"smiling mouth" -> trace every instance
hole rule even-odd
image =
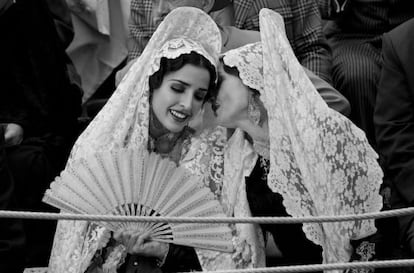
[[[174,119],[175,120],[179,122],[183,122],[187,120],[190,116],[190,115],[179,111],[170,109],[169,111],[172,116]]]

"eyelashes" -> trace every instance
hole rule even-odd
[[[206,93],[208,92],[200,91],[196,91],[194,94],[194,96],[195,100],[200,101],[204,101],[205,97],[206,99],[207,94]],[[185,92],[185,88],[181,88],[173,86],[170,87],[172,91],[178,94],[181,94]]]
[[[183,93],[184,91],[184,89],[176,87],[177,86],[171,86],[171,90],[172,90],[177,93]]]

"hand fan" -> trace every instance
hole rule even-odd
[[[108,151],[96,153],[74,162],[63,171],[55,180],[45,194],[43,201],[68,213],[93,214],[128,215],[134,216],[199,217],[225,217],[221,206],[208,187],[204,186],[202,178],[192,174],[183,167],[177,167],[175,163],[154,153],[149,153],[143,149],[121,149],[116,151]],[[181,223],[119,222],[100,222],[99,224],[113,231],[121,229],[136,229],[142,232],[149,231],[153,240],[225,252],[232,252],[233,248],[231,230],[228,224],[206,223]]]

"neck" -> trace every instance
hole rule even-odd
[[[162,124],[158,119],[152,109],[150,111],[149,128],[149,132],[150,136],[156,139],[166,134],[170,133],[170,131],[162,125]]]

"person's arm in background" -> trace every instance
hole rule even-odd
[[[116,73],[116,77],[115,84],[117,86],[125,75],[136,59],[140,56],[149,40],[152,34],[155,30],[155,26],[152,24],[151,20],[152,0],[132,0],[130,7],[129,32],[128,47],[128,56],[127,63],[124,68],[123,68]]]
[[[311,71],[304,67],[305,72],[320,95],[330,108],[340,113],[345,116],[349,117],[351,110],[350,104],[348,100],[338,91],[328,83],[317,76]]]
[[[299,61],[302,65],[312,71],[318,76],[329,83],[332,83],[332,78],[331,74],[332,66],[332,61],[331,50],[322,29],[322,21],[317,2],[313,0],[303,0],[297,2],[296,6],[292,6],[292,24],[294,36],[291,42],[292,46]]]
[[[234,18],[234,10],[232,5],[229,5],[220,10],[212,12],[209,13],[210,17],[220,26],[234,26],[235,21]]]
[[[140,56],[149,40],[152,34],[155,30],[155,26],[152,25],[151,19],[152,1],[148,0],[132,0],[130,8],[130,20],[129,25],[130,37],[128,47],[129,47],[128,58],[128,62]]]
[[[47,5],[54,21],[58,35],[63,44],[64,48],[67,48],[72,41],[74,36],[74,31],[72,23],[71,14],[66,1],[62,0],[46,0]]]
[[[28,113],[25,108],[25,99],[23,96],[22,91],[12,88],[6,84],[5,89],[1,92],[0,97],[0,125],[3,129],[4,136],[5,144],[8,146],[18,145],[22,142],[24,135],[24,128],[28,127],[30,123],[29,117]]]
[[[0,124],[2,136],[0,136],[3,139],[6,146],[15,145],[19,144],[23,139],[24,133],[24,129],[27,129],[31,124],[29,111],[27,109],[27,101],[23,90],[25,87],[24,83],[20,83],[16,75],[22,74],[18,68],[22,66],[19,61],[19,57],[24,54],[24,41],[19,34],[19,28],[16,23],[16,19],[19,12],[17,5],[12,6],[14,1],[0,1],[0,8],[0,31],[3,40],[0,44],[0,59],[2,60],[0,66],[0,80],[2,84],[0,95]],[[21,53],[15,57],[16,52]]]
[[[13,4],[14,4],[15,1],[13,0],[0,0],[0,15],[1,15]]]
[[[377,143],[379,152],[383,159],[382,166],[387,177],[390,178],[398,193],[404,200],[408,204],[413,205],[414,199],[414,101],[413,97],[414,89],[412,77],[414,69],[406,70],[403,65],[404,59],[406,64],[410,62],[407,57],[411,55],[408,38],[411,37],[410,32],[401,34],[400,38],[404,38],[405,44],[391,39],[389,34],[383,35],[383,64],[380,78],[374,115],[374,119]],[[411,42],[411,48],[414,48],[414,42]],[[403,59],[399,57],[404,55]],[[414,58],[411,58],[412,63]]]

